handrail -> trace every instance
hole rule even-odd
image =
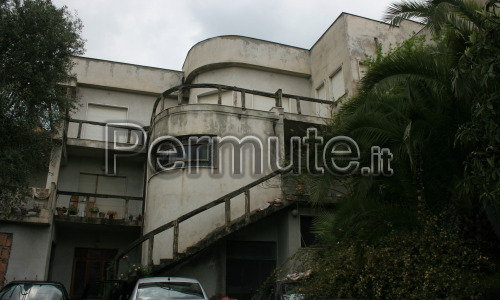
[[[332,105],[335,102],[328,100],[318,99],[314,98],[289,94],[283,94],[280,88],[276,93],[273,93],[247,89],[234,86],[230,86],[218,84],[204,83],[198,84],[186,84],[173,87],[163,92],[156,100],[153,107],[150,125],[152,124],[156,115],[156,110],[160,101],[177,91],[178,93],[178,105],[182,104],[183,91],[187,89],[198,88],[210,88],[217,89],[218,93],[218,104],[221,104],[221,96],[222,90],[234,91],[242,93],[242,108],[245,109],[245,94],[250,94],[276,99],[276,107],[282,107],[282,97],[289,98],[297,100],[297,113],[301,115],[300,101],[304,101],[316,103]]]
[[[259,179],[236,190],[226,194],[211,202],[183,215],[151,231],[134,241],[126,248],[120,252],[114,257],[113,261],[115,268],[115,273],[117,275],[120,259],[129,252],[147,240],[149,240],[148,255],[148,265],[152,265],[152,247],[154,240],[154,236],[173,227],[174,229],[174,257],[177,254],[175,250],[178,249],[178,233],[179,223],[197,215],[219,204],[226,203],[226,226],[229,226],[230,218],[230,200],[235,197],[245,192],[245,218],[248,220],[250,216],[250,200],[248,191],[259,184],[268,180],[280,174],[284,173],[284,169],[279,169]]]
[[[68,124],[71,123],[76,123],[78,124],[78,128],[77,139],[81,139],[82,128],[83,124],[95,125],[104,127],[109,126],[115,128],[119,128],[128,130],[128,138],[127,143],[130,143],[131,135],[131,131],[135,131],[134,130],[138,131],[138,129],[134,127],[123,125],[114,125],[110,126],[109,123],[103,122],[76,119],[72,118],[68,118]],[[145,126],[144,125],[143,130],[147,132],[149,130],[149,126]],[[65,136],[68,134],[67,129],[70,126],[67,126]]]
[[[64,191],[58,190],[58,195],[82,196],[92,197],[103,198],[115,198],[127,200],[143,200],[143,197],[130,196],[120,195],[103,194],[91,193],[78,192]]]

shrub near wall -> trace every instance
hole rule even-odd
[[[433,299],[438,298],[461,299],[475,299],[483,297],[486,289],[485,280],[496,268],[495,264],[486,257],[473,245],[469,245],[463,242],[455,235],[437,225],[437,218],[430,218],[424,228],[408,232],[393,232],[381,240],[375,245],[361,245],[357,243],[345,241],[327,249],[318,252],[310,263],[314,273],[304,284],[303,289],[308,299],[323,297],[355,298],[362,299]]]

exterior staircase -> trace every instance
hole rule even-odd
[[[277,170],[240,188],[173,220],[145,234],[140,238],[133,242],[125,249],[117,254],[113,260],[114,266],[114,275],[118,274],[118,269],[120,260],[131,251],[147,242],[147,261],[148,266],[152,266],[153,273],[156,274],[185,260],[214,244],[221,239],[249,225],[257,222],[270,215],[287,207],[290,203],[284,201],[278,206],[270,206],[264,209],[258,209],[250,212],[250,189],[270,179],[282,174],[283,170]],[[223,204],[225,205],[225,224],[215,229],[199,241],[189,247],[182,253],[178,253],[179,243],[179,224],[211,208]],[[161,259],[159,265],[153,265],[153,259],[154,239],[156,235],[161,233],[173,227],[173,239],[172,248],[173,258],[169,259]],[[245,194],[245,211],[244,215],[231,221],[231,199],[240,195]]]

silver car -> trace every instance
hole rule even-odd
[[[143,278],[138,280],[131,294],[130,300],[157,300],[180,299],[188,300],[193,299],[204,299],[208,300],[207,296],[200,283],[194,279],[178,277],[151,277],[149,278]]]

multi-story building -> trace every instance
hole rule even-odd
[[[79,99],[79,107],[71,113],[62,135],[62,146],[55,149],[48,169],[32,176],[33,196],[25,201],[25,209],[4,217],[0,225],[1,258],[0,273],[6,280],[23,279],[55,280],[63,282],[74,297],[78,297],[86,283],[105,278],[113,257],[127,255],[130,262],[153,265],[156,274],[196,277],[201,282],[209,295],[226,295],[245,300],[266,276],[311,239],[309,230],[311,219],[319,213],[299,200],[302,191],[287,187],[273,163],[290,159],[290,137],[305,135],[306,128],[322,126],[332,118],[339,99],[352,96],[366,68],[363,64],[366,55],[373,55],[380,44],[384,50],[421,30],[421,24],[404,20],[398,27],[343,12],[309,50],[241,36],[221,36],[199,42],[187,53],[182,72],[81,57],[74,57],[77,80],[66,87]],[[122,273],[126,268],[126,261],[122,258],[116,268]],[[57,209],[71,207],[75,215]],[[105,216],[95,216],[97,209]],[[187,156],[179,155],[183,149]]]

